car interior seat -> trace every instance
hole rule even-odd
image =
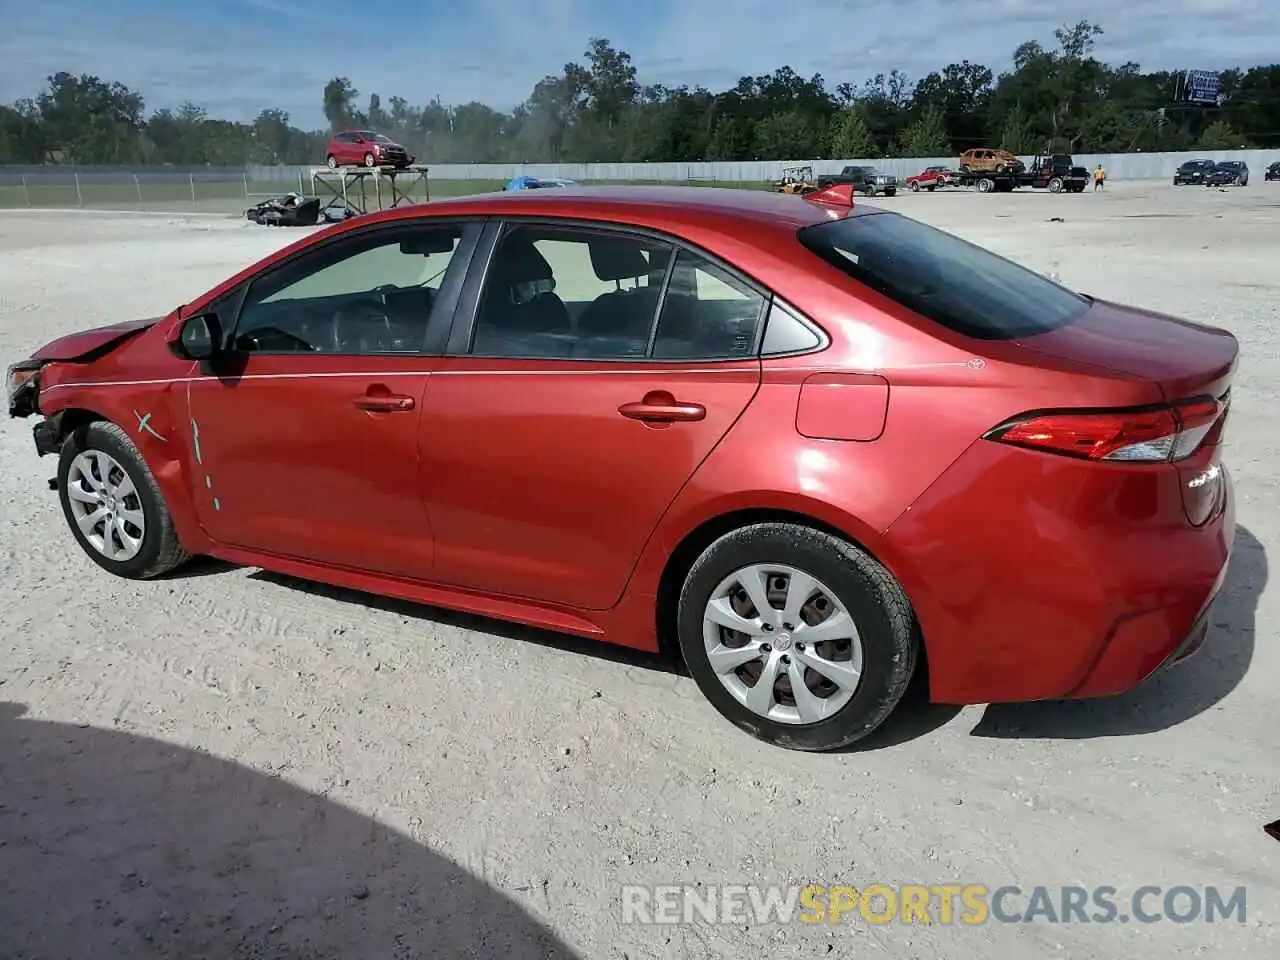
[[[501,347],[501,352],[542,356],[566,354],[572,330],[569,310],[555,291],[555,282],[551,265],[529,240],[518,234],[511,234],[502,241],[491,266],[477,320],[474,350],[489,352]]]
[[[617,238],[598,238],[589,243],[589,256],[593,272],[600,281],[614,283],[616,288],[599,296],[583,311],[578,321],[578,333],[581,338],[640,339],[647,341],[661,291],[660,284],[665,265],[651,262],[656,257],[666,260],[666,253],[651,252],[648,258],[635,240]],[[621,284],[625,280],[632,281],[632,286],[624,289]],[[641,278],[646,278],[646,285],[640,285]],[[658,281],[652,279],[656,273]]]

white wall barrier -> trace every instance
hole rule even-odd
[[[722,182],[774,181],[780,178],[783,167],[808,164],[819,174],[834,173],[847,164],[866,164],[903,178],[935,163],[956,167],[957,157],[932,158],[889,158],[776,161],[558,164],[535,163],[527,164],[430,164],[430,177],[439,180],[506,181],[520,174],[543,178],[563,178],[581,181]],[[1110,180],[1169,180],[1178,166],[1189,159],[1245,160],[1253,177],[1260,179],[1268,164],[1280,160],[1280,150],[1238,150],[1167,153],[1075,154],[1075,163],[1091,169],[1101,161]],[[300,172],[305,176],[310,167],[249,167],[248,174],[250,181],[296,182]],[[1022,158],[1030,165],[1031,157]]]

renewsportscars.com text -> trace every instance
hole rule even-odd
[[[722,924],[838,924],[842,923],[976,925],[991,923],[1150,923],[1246,922],[1246,888],[1143,885],[1124,895],[1115,886],[1002,886],[993,888],[980,884],[887,885],[874,884],[861,888],[841,885],[823,886],[684,885],[626,886],[621,890],[622,923],[669,925],[699,923]]]

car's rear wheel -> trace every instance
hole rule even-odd
[[[761,522],[732,531],[712,543],[691,567],[681,592],[677,631],[684,660],[702,692],[727,719],[759,739],[795,750],[822,751],[843,747],[867,736],[884,721],[903,696],[915,668],[918,646],[916,623],[907,599],[889,572],[865,552],[836,536],[800,525]]]
[[[170,515],[154,477],[128,435],[117,425],[99,420],[76,429],[63,443],[58,464],[58,489],[64,515],[78,543],[95,563],[112,573],[130,579],[146,579],[163,574],[189,559],[179,544]]]
[[[333,154],[329,154],[326,159],[327,166],[331,169],[336,169],[338,165],[337,159]]]

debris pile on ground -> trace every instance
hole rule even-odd
[[[320,198],[305,197],[295,192],[262,201],[246,211],[246,219],[266,226],[314,226],[320,218]]]

